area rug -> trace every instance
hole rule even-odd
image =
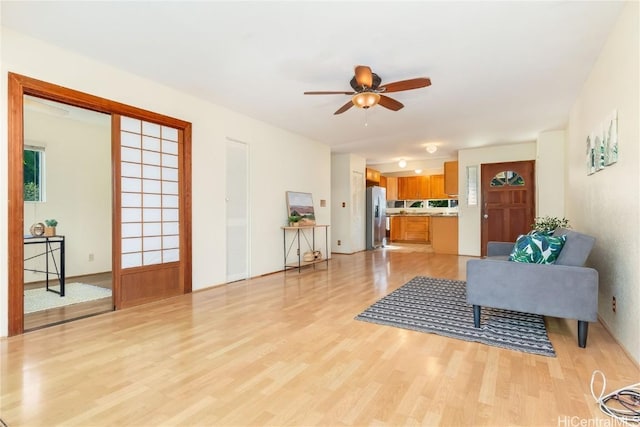
[[[111,289],[80,283],[67,283],[65,286],[65,296],[63,297],[56,293],[48,291],[44,288],[33,289],[24,291],[24,313],[31,313],[78,303],[90,301],[112,296]],[[51,289],[59,290],[59,286],[50,286]]]
[[[368,322],[435,334],[468,341],[478,342],[493,346],[551,357],[555,357],[555,351],[548,337],[543,318],[539,315],[486,307],[482,307],[481,328],[474,328],[472,306],[466,302],[466,282],[418,276],[378,301],[354,319]]]

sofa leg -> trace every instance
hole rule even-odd
[[[578,341],[579,347],[583,348],[587,347],[586,346],[588,331],[588,323],[589,322],[585,321],[578,320]]]
[[[474,325],[476,328],[480,328],[481,306],[477,305],[473,305]]]

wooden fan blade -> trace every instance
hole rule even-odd
[[[319,95],[336,94],[353,95],[356,93],[352,91],[351,92],[343,91],[308,91],[303,93],[306,95]]]
[[[413,78],[415,79],[410,79],[391,83],[387,84],[383,84],[380,88],[380,90],[386,93],[402,91],[426,87],[431,85],[431,80],[428,78]]]
[[[367,66],[359,65],[355,67],[355,76],[358,86],[363,87],[372,88],[373,79],[371,69]]]
[[[386,108],[394,111],[398,111],[404,107],[404,105],[398,101],[387,96],[381,94],[380,97],[378,104]]]
[[[349,101],[334,113],[334,115],[337,115],[343,113],[349,109],[353,106],[353,102],[351,101]]]

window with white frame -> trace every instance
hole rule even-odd
[[[23,193],[24,201],[35,202],[40,202],[44,201],[44,167],[45,153],[43,147],[25,146],[23,154]]]

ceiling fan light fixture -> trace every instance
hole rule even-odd
[[[426,151],[430,154],[432,154],[436,152],[438,148],[435,144],[427,144],[426,147]]]
[[[356,107],[366,109],[377,105],[380,99],[380,94],[373,92],[362,92],[355,94],[352,98],[352,102]]]
[[[401,168],[405,168],[407,165],[407,164],[406,160],[402,159],[398,162],[398,166]]]

